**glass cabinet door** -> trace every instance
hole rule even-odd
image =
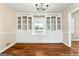
[[[46,17],[46,29],[49,30],[50,30],[50,17]]]
[[[51,18],[51,30],[56,30],[56,18],[57,17],[53,16]]]
[[[22,19],[23,17],[22,22],[22,30],[27,30],[27,16],[23,16]]]
[[[32,28],[32,17],[28,17],[28,29],[31,30]]]
[[[61,28],[61,21],[60,17],[57,17],[57,30],[60,30]]]
[[[17,20],[18,24],[18,30],[21,30],[21,17],[18,17],[18,22]]]

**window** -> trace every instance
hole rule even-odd
[[[35,31],[43,31],[44,27],[44,23],[42,22],[36,22],[35,25]]]

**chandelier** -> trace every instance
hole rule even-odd
[[[37,10],[41,12],[41,11],[45,11],[49,6],[48,4],[42,3],[38,3],[40,4],[35,4]]]

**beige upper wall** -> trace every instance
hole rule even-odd
[[[15,11],[8,6],[9,5],[4,4],[0,4],[0,32],[12,32],[16,30],[16,15]]]

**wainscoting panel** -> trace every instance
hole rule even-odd
[[[63,33],[61,31],[55,32],[48,31],[47,30],[46,35],[32,35],[32,32],[30,31],[17,31],[16,34],[16,43],[62,43],[63,39]]]
[[[15,43],[15,32],[6,32],[4,33],[0,33],[0,53],[4,51],[2,50],[6,50],[4,49],[11,47],[9,46]]]

